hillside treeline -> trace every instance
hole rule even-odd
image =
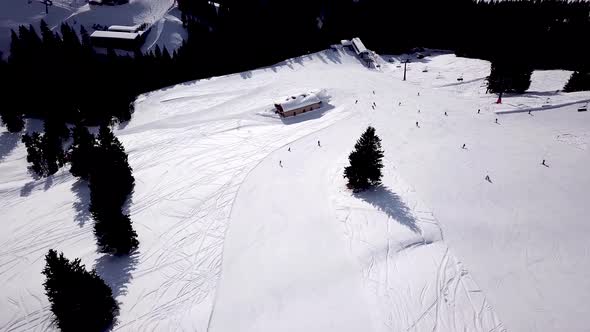
[[[98,52],[92,48],[88,34],[84,29],[76,31],[64,23],[58,31],[51,31],[44,22],[39,28],[23,26],[13,32],[9,56],[0,63],[0,73],[4,87],[0,114],[5,125],[12,131],[21,131],[24,117],[53,118],[59,121],[96,125],[107,122],[128,120],[133,112],[133,101],[138,94],[189,80],[244,71],[323,49],[341,39],[360,36],[369,48],[381,53],[399,53],[418,46],[454,50],[458,55],[479,58],[502,64],[505,69],[519,64],[518,70],[561,68],[577,71],[585,79],[590,69],[589,44],[584,37],[590,35],[590,1],[480,1],[463,0],[443,1],[411,0],[382,1],[372,0],[219,0],[215,2],[204,0],[177,0],[189,36],[176,52],[158,49],[146,54],[136,51],[134,55],[121,56],[112,51]]]

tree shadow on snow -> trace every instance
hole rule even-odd
[[[72,184],[71,190],[75,195],[78,200],[72,204],[76,212],[75,216],[75,220],[81,228],[82,228],[89,219],[90,221],[91,215],[89,210],[90,198],[90,191],[87,182],[82,180],[78,180]]]
[[[3,132],[0,136],[0,161],[2,161],[5,157],[9,155],[17,145],[20,140],[22,134],[18,133]]]
[[[30,134],[33,132],[38,132],[42,131],[43,126],[43,122],[39,120],[35,119],[26,119],[24,131],[16,133],[4,132],[0,135],[0,162],[10,154],[17,146],[20,141],[23,134],[26,133]]]
[[[324,53],[330,61],[336,64],[340,64],[342,63],[341,59],[341,55],[339,51],[335,50],[327,50],[329,51],[325,51]]]
[[[112,289],[113,295],[115,298],[120,295],[127,295],[127,287],[132,278],[132,273],[136,268],[138,262],[139,252],[135,252],[130,255],[114,256],[106,254],[97,259],[94,267],[97,273],[106,283]]]
[[[43,190],[46,191],[50,189],[54,184],[54,180],[58,180],[58,183],[62,183],[64,179],[64,174],[57,175],[53,174],[44,178],[36,174],[29,168],[29,172],[31,176],[35,179],[27,183],[21,188],[20,195],[21,197],[25,197],[29,196],[36,187],[43,185]]]
[[[413,215],[409,207],[403,202],[399,196],[388,188],[381,185],[379,185],[365,191],[363,192],[355,193],[352,195],[370,204],[386,214],[391,218],[397,221],[401,224],[407,227],[414,232],[418,234],[419,230],[416,219]]]
[[[253,74],[252,75],[252,71],[243,71],[245,72],[241,72],[240,75],[243,79],[248,79],[252,78]]]

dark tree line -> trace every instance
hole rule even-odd
[[[0,114],[4,123],[10,131],[17,132],[23,129],[23,117],[50,119],[63,123],[82,123],[86,125],[94,125],[129,120],[133,111],[133,102],[137,94],[141,92],[141,85],[135,84],[137,79],[131,75],[136,70],[132,57],[115,55],[113,51],[103,54],[97,53],[91,45],[88,33],[83,26],[78,33],[66,24],[62,24],[58,32],[52,32],[43,20],[38,31],[32,26],[22,26],[11,34],[10,56],[0,64],[0,72],[2,76],[3,93]]]
[[[123,213],[123,208],[134,188],[134,179],[131,168],[128,163],[128,158],[123,146],[107,126],[101,126],[97,137],[91,134],[86,127],[76,126],[73,131],[73,142],[69,153],[71,165],[70,172],[75,176],[88,181],[90,190],[90,211],[95,222],[94,227],[94,232],[100,252],[118,255],[128,254],[138,247],[137,233],[133,230],[129,215]]]
[[[474,1],[470,0],[437,1],[429,0],[407,0],[385,1],[372,0],[348,1],[325,0],[218,0],[219,8],[205,0],[178,0],[184,22],[189,28],[189,38],[183,51],[198,57],[193,66],[207,67],[212,74],[229,73],[271,64],[291,57],[326,48],[328,44],[354,36],[360,36],[368,47],[380,53],[399,53],[417,46],[455,50],[460,55],[494,61],[502,58],[519,60],[524,58],[529,66],[540,69],[559,68],[576,70],[589,62],[587,55],[590,46],[581,40],[582,36],[590,35],[590,3],[585,1],[543,0]]]
[[[524,60],[497,59],[491,63],[491,72],[487,79],[487,88],[489,92],[496,93],[512,92],[515,93],[524,93],[530,86],[533,67]]]
[[[568,92],[583,91],[590,91],[590,70],[585,71],[575,71],[571,76],[564,88],[564,91]]]
[[[490,1],[455,0],[449,1],[417,0],[380,1],[376,0],[343,1],[329,0],[217,0],[218,6],[206,0],[178,0],[188,37],[180,48],[171,53],[165,48],[142,54],[138,49],[133,56],[118,56],[112,50],[102,54],[92,48],[88,33],[83,27],[79,32],[64,23],[58,31],[51,31],[43,21],[38,29],[22,26],[12,33],[11,49],[7,61],[0,61],[0,70],[4,87],[0,117],[10,131],[20,131],[23,127],[23,117],[53,118],[59,121],[91,125],[128,120],[133,112],[133,101],[138,94],[185,81],[248,70],[323,49],[341,39],[359,35],[371,49],[381,53],[399,53],[417,46],[455,50],[458,55],[489,60],[508,70],[515,68],[514,64],[524,64],[514,75],[522,70],[560,68],[578,71],[585,75],[590,69],[589,44],[582,39],[590,34],[590,2],[558,0]]]

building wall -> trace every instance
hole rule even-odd
[[[311,111],[312,111],[321,107],[321,102],[314,104],[303,107],[286,112],[282,113],[283,118],[284,117],[295,116],[301,114]]]

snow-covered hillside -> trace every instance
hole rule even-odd
[[[48,303],[42,288],[43,255],[52,247],[94,268],[110,284],[122,308],[115,331],[582,331],[588,328],[585,317],[590,313],[590,271],[586,198],[590,195],[590,177],[585,173],[590,163],[590,113],[576,112],[590,93],[558,94],[569,74],[563,71],[535,71],[529,94],[505,97],[503,105],[494,105],[495,95],[485,95],[484,78],[490,70],[487,62],[440,53],[409,64],[407,82],[401,80],[403,68],[383,62],[381,71],[369,70],[348,53],[325,51],[254,71],[183,84],[140,96],[133,119],[115,132],[127,148],[137,184],[129,208],[140,242],[139,252],[123,260],[97,254],[88,211],[88,190],[65,170],[49,178],[34,180],[26,171],[25,151],[17,135],[0,132],[0,207],[2,228],[0,243],[0,331],[51,331]],[[383,185],[369,192],[354,195],[345,188],[342,172],[356,140],[369,124],[375,127],[385,150]],[[324,109],[282,120],[272,114],[272,103],[277,97],[325,88]],[[28,131],[40,126],[30,120]]]
[[[143,50],[149,50],[156,45],[165,46],[170,50],[176,49],[186,37],[186,33],[179,18],[181,13],[176,9],[174,0],[130,0],[128,4],[117,6],[103,6],[89,5],[87,0],[53,0],[53,6],[49,7],[49,14],[45,14],[45,6],[37,1],[15,0],[1,0],[0,5],[0,51],[8,53],[10,42],[10,29],[17,30],[19,26],[32,24],[38,30],[40,20],[45,20],[51,28],[59,30],[59,26],[63,21],[78,29],[82,24],[90,32],[94,31],[92,27],[96,24],[104,26],[117,25],[132,25],[146,23],[152,25],[152,29],[147,37]]]

